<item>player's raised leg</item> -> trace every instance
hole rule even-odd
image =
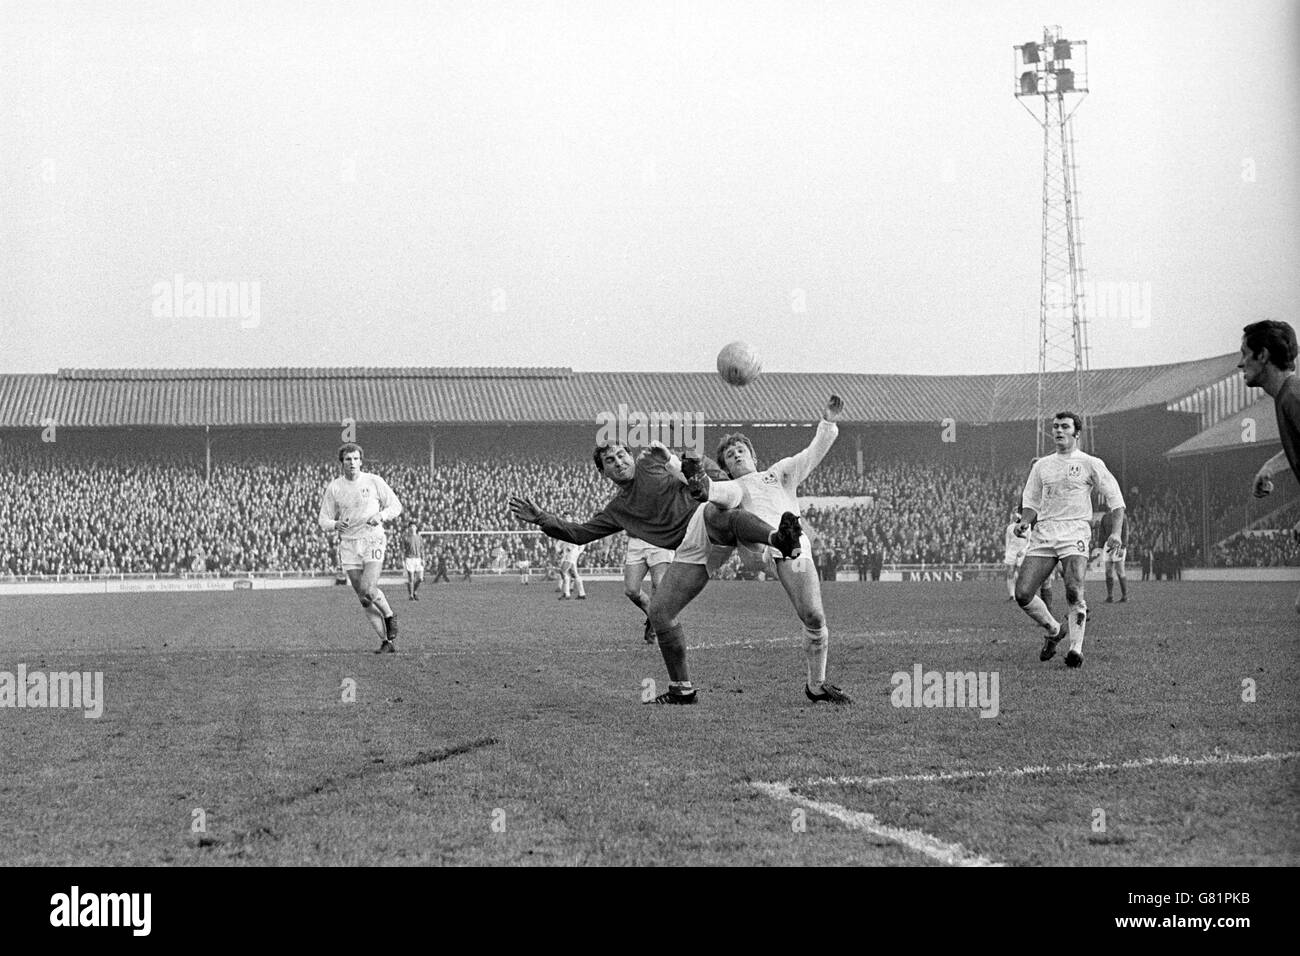
[[[709,538],[713,543],[726,546],[741,544],[757,544],[774,546],[786,559],[800,556],[802,530],[798,516],[790,512],[783,513],[777,528],[746,510],[735,508],[725,510],[711,503],[704,506],[703,516]]]
[[[1038,593],[1044,582],[1050,577],[1056,566],[1058,558],[1038,555],[1028,555],[1023,560],[1016,579],[1015,596],[1017,603],[1032,620],[1046,631],[1045,641],[1039,659],[1045,661],[1054,656],[1057,643],[1065,636],[1066,628],[1054,618]]]
[[[805,693],[809,700],[842,704],[852,703],[851,698],[833,684],[826,681],[829,635],[817,573],[811,562],[800,559],[776,561],[777,576],[788,595],[803,626],[803,645],[807,669]],[[806,563],[807,567],[800,567],[800,563]]]
[[[1087,607],[1084,592],[1084,584],[1087,567],[1087,558],[1083,554],[1061,558],[1064,570],[1065,586],[1069,612],[1068,622],[1069,640],[1065,662],[1068,667],[1076,668],[1081,666],[1083,662],[1082,650],[1087,619]]]

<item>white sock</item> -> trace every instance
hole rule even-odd
[[[829,636],[828,628],[824,625],[816,630],[805,626],[803,642],[808,674],[808,686],[816,691],[826,679]]]
[[[1031,601],[1023,609],[1026,614],[1047,631],[1054,632],[1059,628],[1059,624],[1039,595],[1035,595]]]
[[[570,597],[570,581],[567,573],[561,573],[562,593],[565,598]]]
[[[1081,653],[1084,639],[1087,611],[1086,602],[1080,599],[1079,604],[1070,606],[1069,623],[1069,636],[1068,651]]]
[[[577,596],[585,598],[585,588],[582,579],[575,572],[574,579],[574,583],[576,586]]]

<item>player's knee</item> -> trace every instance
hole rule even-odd
[[[1014,596],[1017,603],[1021,608],[1025,608],[1033,599],[1036,593],[1017,585],[1014,592]]]
[[[826,622],[824,612],[820,610],[809,610],[801,613],[801,620],[807,630],[811,631],[819,631],[825,627]]]
[[[624,591],[625,597],[634,603],[640,604],[641,591],[639,587],[635,588],[625,585]]]
[[[1075,606],[1083,604],[1084,597],[1082,588],[1066,586],[1066,596],[1068,605]]]
[[[369,608],[377,598],[378,592],[376,587],[372,585],[361,591],[358,596],[360,603],[363,608]]]

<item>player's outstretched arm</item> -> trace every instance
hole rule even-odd
[[[538,525],[541,531],[551,538],[575,544],[585,544],[612,534],[622,529],[606,511],[598,512],[587,522],[577,523],[564,520],[541,509],[529,499],[519,496],[510,496],[509,507],[513,516],[523,522]]]
[[[530,499],[519,496],[512,496],[509,500],[509,508],[512,514],[516,519],[526,523],[535,524],[539,523],[543,513]]]
[[[803,481],[817,466],[829,452],[838,435],[838,426],[836,422],[841,415],[844,407],[842,399],[836,395],[831,395],[817,425],[817,430],[810,445],[802,451],[774,466],[793,479],[795,486]]]

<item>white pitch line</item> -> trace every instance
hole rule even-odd
[[[1193,767],[1215,765],[1237,765],[1284,761],[1300,757],[1300,751],[1250,755],[1225,753],[1196,757],[1174,755],[1157,758],[1144,758],[1111,763],[1045,765],[1019,768],[878,777],[832,777],[816,778],[797,785],[801,788],[830,785],[840,785],[869,787],[882,784],[936,782],[1003,777],[1021,777],[1057,773],[1079,773],[1139,769],[1163,766]],[[967,850],[960,844],[947,843],[923,831],[892,827],[881,823],[870,813],[852,810],[831,802],[814,800],[795,793],[790,784],[754,782],[753,786],[774,799],[794,803],[829,816],[849,826],[893,841],[945,864],[957,866],[1004,866]]]
[[[883,784],[940,782],[1001,777],[1020,777],[1060,773],[1070,774],[1116,770],[1128,770],[1162,766],[1180,766],[1191,767],[1215,765],[1246,764],[1290,760],[1300,756],[1300,751],[1289,751],[1275,754],[1271,752],[1257,755],[1213,754],[1202,757],[1174,755],[1156,758],[1144,758],[1111,763],[1045,765],[1008,769],[976,770],[877,777],[833,777],[813,778],[797,785],[802,788],[831,785],[870,787]]]
[[[920,830],[893,827],[881,823],[870,813],[850,810],[837,804],[809,799],[792,792],[789,786],[778,783],[753,782],[753,786],[762,792],[780,801],[791,802],[834,818],[850,827],[887,839],[947,865],[967,867],[999,866],[1004,865],[967,850],[960,844],[948,843]]]

